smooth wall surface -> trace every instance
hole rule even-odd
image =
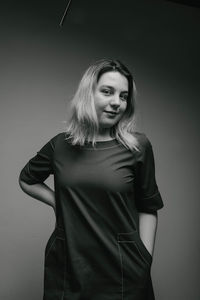
[[[66,7],[66,1],[25,1],[10,1],[6,4],[1,4],[0,32],[1,36],[0,43],[0,114],[1,162],[0,185],[1,192],[0,227],[1,239],[0,256],[1,260],[0,281],[0,300],[19,300],[23,299],[36,300],[42,299],[43,279],[44,248],[56,222],[52,208],[26,195],[18,185],[19,172],[25,164],[51,137],[63,130],[67,116],[67,104],[75,91],[81,76],[87,67],[96,60],[104,57],[121,59],[133,71],[138,91],[138,130],[145,132],[152,143],[155,156],[157,181],[165,206],[159,213],[159,220],[152,272],[154,287],[157,300],[200,300],[199,275],[200,258],[199,215],[200,206],[199,195],[199,155],[200,151],[199,134],[199,91],[200,13],[199,9],[164,1],[124,1],[86,0],[72,1],[70,8],[62,28],[58,25]],[[49,177],[46,183],[53,187],[53,179]]]

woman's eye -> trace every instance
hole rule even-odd
[[[126,94],[121,96],[122,100],[127,101],[128,99],[128,95]]]
[[[103,92],[104,94],[109,95],[111,94],[110,90],[104,89]]]

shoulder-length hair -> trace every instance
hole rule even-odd
[[[135,114],[136,92],[136,87],[132,75],[125,65],[122,64],[119,60],[101,59],[92,64],[85,72],[71,101],[71,112],[69,120],[67,121],[66,132],[67,135],[66,139],[70,139],[70,143],[73,145],[84,145],[88,142],[92,142],[92,145],[95,146],[97,133],[99,129],[98,120],[94,102],[94,90],[102,74],[111,71],[115,71],[120,73],[128,79],[128,97],[126,109],[121,119],[111,129],[111,136],[117,140],[127,148],[132,151],[134,150],[139,151],[138,146],[138,142],[134,134],[135,130]]]

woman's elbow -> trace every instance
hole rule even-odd
[[[22,180],[20,176],[19,175],[18,182],[20,187],[25,193],[27,189],[25,188],[29,186],[28,185],[25,181]]]

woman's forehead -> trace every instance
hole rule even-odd
[[[99,79],[98,84],[99,85],[104,85],[117,86],[122,88],[128,91],[128,81],[126,77],[119,72],[115,71],[109,71],[104,73],[103,73]]]

